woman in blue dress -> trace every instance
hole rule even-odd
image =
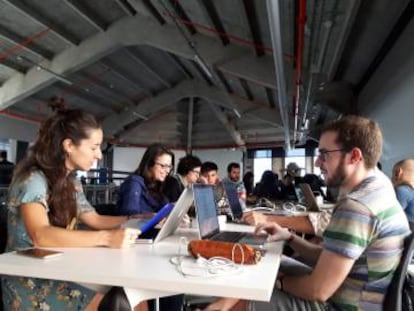
[[[80,183],[75,178],[75,170],[88,171],[94,162],[102,157],[100,148],[103,137],[102,128],[93,116],[79,110],[60,110],[41,124],[36,142],[30,149],[26,157],[17,167],[9,190],[8,211],[8,234],[7,251],[36,246],[43,247],[85,247],[102,246],[114,248],[126,247],[133,244],[140,231],[135,229],[120,229],[120,225],[128,219],[124,216],[102,216],[96,213],[93,207],[87,202]],[[94,310],[103,296],[78,284],[69,282],[24,277],[2,276],[2,286],[4,310]],[[94,230],[76,230],[77,223],[82,223]]]

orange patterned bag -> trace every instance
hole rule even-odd
[[[261,257],[261,252],[248,245],[244,244],[227,242],[204,240],[192,240],[188,245],[188,250],[191,255],[195,258],[201,256],[208,259],[209,258],[218,256],[219,257],[223,257],[232,260],[236,263],[249,264],[255,264],[260,261]]]

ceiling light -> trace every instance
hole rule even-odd
[[[203,72],[208,78],[213,79],[213,75],[211,71],[206,64],[202,58],[197,54],[194,55],[194,60],[199,66],[202,70]]]

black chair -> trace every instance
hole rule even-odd
[[[404,243],[404,247],[401,259],[396,271],[390,284],[383,303],[383,309],[389,311],[402,311],[402,296],[404,285],[406,278],[407,274],[408,266],[411,261],[412,255],[414,248],[414,233],[410,233],[410,235],[405,238]]]

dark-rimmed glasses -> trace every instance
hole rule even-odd
[[[168,164],[164,164],[157,162],[155,162],[155,164],[160,166],[162,170],[163,169],[165,171],[171,171],[173,166]]]
[[[328,150],[320,149],[317,158],[322,162],[324,162],[328,160],[327,156],[329,153],[338,152],[343,152],[346,150],[344,149],[338,149]]]

